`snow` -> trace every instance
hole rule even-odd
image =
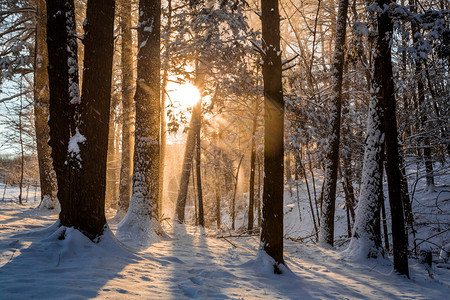
[[[31,195],[23,207],[17,203],[18,188],[8,187],[4,201],[0,201],[0,299],[84,299],[88,298],[139,299],[362,299],[445,299],[450,291],[450,270],[433,264],[431,269],[434,279],[429,276],[425,267],[414,258],[409,259],[411,279],[396,275],[393,271],[391,257],[355,261],[346,259],[341,255],[347,244],[326,250],[306,240],[302,244],[291,239],[285,239],[285,259],[287,268],[283,274],[277,275],[271,272],[272,259],[259,249],[259,236],[227,237],[228,232],[222,234],[226,238],[219,238],[215,229],[201,230],[194,226],[165,224],[164,230],[171,237],[154,240],[150,247],[136,249],[131,241],[139,234],[131,230],[130,240],[118,241],[114,235],[117,226],[112,224],[97,244],[93,244],[90,240],[72,228],[58,227],[56,211],[38,210],[39,197],[34,201]],[[418,213],[416,220],[417,237],[424,239],[436,233],[418,225],[427,220],[438,217],[443,230],[448,219],[447,212],[450,193],[448,187],[450,176],[436,177],[436,192],[425,192],[425,178],[418,181],[414,190],[413,207]],[[300,208],[302,217],[300,222],[295,190],[291,197],[288,187],[285,194],[285,235],[292,238],[304,237],[313,230],[307,202],[304,184],[300,183]],[[343,196],[338,193],[336,219],[336,237],[341,238],[345,233],[343,210],[338,208]],[[437,245],[448,245],[448,234],[444,233],[430,240]],[[437,209],[433,200],[438,194],[441,200]],[[237,228],[245,221],[240,216],[237,220]],[[316,175],[316,184],[321,184],[322,177]],[[115,211],[109,209],[108,217],[114,217]],[[437,250],[433,244],[428,244],[433,251]],[[0,192],[5,187],[0,183]],[[444,212],[439,215],[438,208]]]
[[[68,148],[68,152],[73,154],[75,155],[79,155],[80,151],[79,144],[85,143],[86,139],[79,131],[77,127],[76,129],[76,133],[70,138]]]

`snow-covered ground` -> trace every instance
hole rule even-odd
[[[165,226],[169,238],[156,242],[146,249],[133,249],[133,245],[124,245],[117,241],[113,235],[117,225],[111,225],[112,232],[106,234],[100,243],[94,244],[77,231],[67,230],[65,239],[61,240],[54,224],[58,216],[54,213],[33,209],[39,204],[31,199],[22,207],[13,201],[15,189],[8,189],[6,200],[0,203],[0,299],[84,299],[88,298],[135,299],[187,299],[191,298],[208,299],[440,299],[447,299],[450,292],[450,269],[432,266],[432,279],[423,265],[419,264],[416,258],[410,257],[410,279],[396,275],[392,270],[392,258],[360,261],[348,261],[340,254],[346,243],[336,249],[323,249],[310,242],[305,244],[285,239],[285,260],[292,273],[277,275],[271,273],[260,260],[255,260],[258,246],[258,236],[217,238],[217,232],[210,230],[203,232],[192,226]],[[449,243],[450,176],[438,177],[435,191],[425,191],[422,179],[416,186],[413,208],[421,213],[416,215],[417,238],[425,239],[436,233],[443,232],[432,239],[430,247],[436,252],[441,243]],[[312,228],[307,199],[301,186],[301,201],[302,221],[299,222],[296,193],[286,192],[285,215],[285,233],[294,238],[310,235]],[[337,237],[345,236],[345,219],[341,211],[337,213]],[[426,220],[434,224],[422,225]],[[4,188],[0,183],[0,192]]]

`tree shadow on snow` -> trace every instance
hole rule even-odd
[[[172,274],[170,278],[171,282],[171,291],[172,297],[176,299],[183,298],[216,299],[225,299],[230,298],[222,292],[222,289],[234,281],[235,276],[215,263],[215,259],[217,259],[211,251],[205,236],[204,229],[199,227],[189,227],[187,231],[185,225],[175,224],[174,233],[175,236],[169,251],[174,258],[181,259],[181,264],[173,265],[170,270]]]
[[[89,298],[98,296],[100,289],[109,281],[121,275],[117,274],[127,265],[135,261],[135,256],[119,244],[108,228],[98,243],[94,243],[80,232],[72,228],[60,227],[58,221],[47,229],[18,234],[8,239],[10,242],[4,247],[10,249],[11,257],[0,269],[0,283],[1,297],[7,299],[25,299],[33,297],[40,299]]]

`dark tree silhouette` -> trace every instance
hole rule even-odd
[[[283,201],[284,179],[284,105],[282,81],[282,72],[280,38],[280,18],[277,0],[262,0],[262,51],[264,63],[262,67],[264,87],[264,170],[265,173],[264,182],[262,215],[261,249],[274,259],[274,273],[281,273],[280,264],[284,265],[283,250]]]
[[[106,168],[111,90],[113,47],[114,0],[103,0],[101,1],[88,1],[84,26],[85,33],[83,40],[85,48],[82,96],[80,100],[78,85],[77,54],[75,35],[75,18],[73,1],[47,1],[47,26],[49,59],[50,107],[50,131],[53,160],[58,182],[58,197],[61,203],[60,221],[62,226],[73,227],[79,230],[95,242],[103,234],[106,223],[104,208],[105,204]]]

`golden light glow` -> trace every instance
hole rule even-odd
[[[200,93],[198,89],[193,85],[189,83],[185,83],[187,84],[182,84],[175,88],[171,94],[171,98],[179,104],[181,108],[189,108],[195,106],[195,104],[197,104],[200,99]]]

